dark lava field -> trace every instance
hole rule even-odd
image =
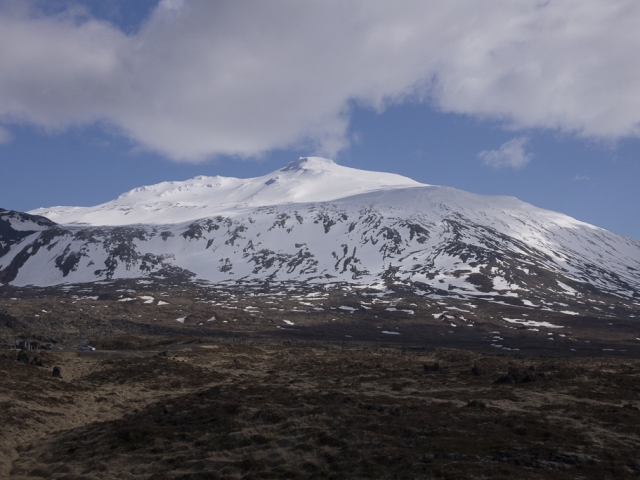
[[[561,479],[640,478],[640,308],[612,297],[554,299],[537,307],[509,297],[471,300],[453,296],[418,295],[398,285],[379,290],[338,285],[218,285],[134,280],[42,288],[0,287],[0,478],[105,479],[376,478]],[[21,341],[52,343],[54,349],[20,351],[13,348]],[[78,352],[80,344],[91,344],[97,351]]]

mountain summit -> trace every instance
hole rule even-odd
[[[139,187],[121,195],[115,200],[93,207],[63,207],[41,208],[28,212],[34,215],[44,216],[58,223],[76,225],[168,224],[200,219],[204,217],[237,212],[241,209],[292,203],[323,202],[374,191],[421,186],[425,185],[396,174],[360,170],[341,166],[328,159],[317,157],[303,157],[265,176],[245,179],[216,176],[199,176],[182,182],[163,182],[155,185]]]

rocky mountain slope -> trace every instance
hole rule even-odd
[[[16,285],[52,285],[137,277],[188,278],[218,282],[298,282],[322,285],[332,281],[384,289],[391,285],[402,285],[422,295],[481,297],[545,308],[545,302],[570,297],[579,302],[594,293],[612,295],[636,305],[640,298],[640,243],[555,212],[540,209],[511,197],[481,196],[451,188],[420,184],[401,176],[345,168],[323,158],[302,158],[269,175],[248,180],[208,177],[139,188],[97,207],[57,207],[25,214],[0,209],[0,283]]]

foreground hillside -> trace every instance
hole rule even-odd
[[[3,434],[0,438],[0,476],[14,478],[90,479],[375,478],[547,479],[574,478],[592,479],[635,478],[640,474],[640,402],[637,389],[640,372],[639,360],[546,358],[523,356],[501,357],[448,349],[399,348],[387,345],[348,345],[268,341],[236,341],[202,348],[162,351],[162,347],[135,354],[121,352],[84,354],[57,352],[40,354],[43,367],[16,362],[16,353],[0,353],[0,406]],[[51,378],[52,366],[61,368],[62,378]]]
[[[384,290],[333,284],[311,289],[306,283],[271,285],[212,285],[206,282],[138,279],[44,287],[1,287],[0,293],[0,355],[0,478],[173,479],[308,478],[515,478],[636,478],[640,471],[636,453],[640,447],[640,335],[637,309],[618,297],[593,293],[589,305],[578,297],[560,298],[543,311],[510,297],[468,300],[457,296],[427,298],[400,284]],[[20,352],[6,348],[23,339],[54,344],[54,350]],[[94,344],[97,352],[77,352],[78,344]],[[53,367],[60,367],[62,378],[52,378]]]

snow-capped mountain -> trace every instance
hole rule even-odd
[[[16,285],[49,285],[121,278],[180,276],[212,281],[292,281],[313,283],[342,282],[365,285],[407,284],[417,292],[518,298],[526,304],[538,303],[551,296],[582,298],[598,292],[636,301],[640,296],[640,243],[563,215],[534,207],[511,197],[476,195],[452,188],[420,184],[402,176],[346,168],[324,159],[302,158],[269,175],[251,179],[204,177],[134,189],[113,201],[94,207],[56,207],[23,214],[0,210],[0,282]]]
[[[307,157],[291,163],[273,173],[260,177],[245,179],[216,176],[212,177],[200,176],[183,182],[165,182],[155,185],[140,187],[125,193],[114,200],[94,207],[63,207],[41,208],[27,212],[34,215],[44,216],[58,223],[73,225],[115,225],[180,223],[218,215],[232,215],[255,207],[295,203],[325,202],[358,194],[387,189],[425,186],[408,178],[395,174],[366,171],[340,166],[327,159],[315,157]]]

